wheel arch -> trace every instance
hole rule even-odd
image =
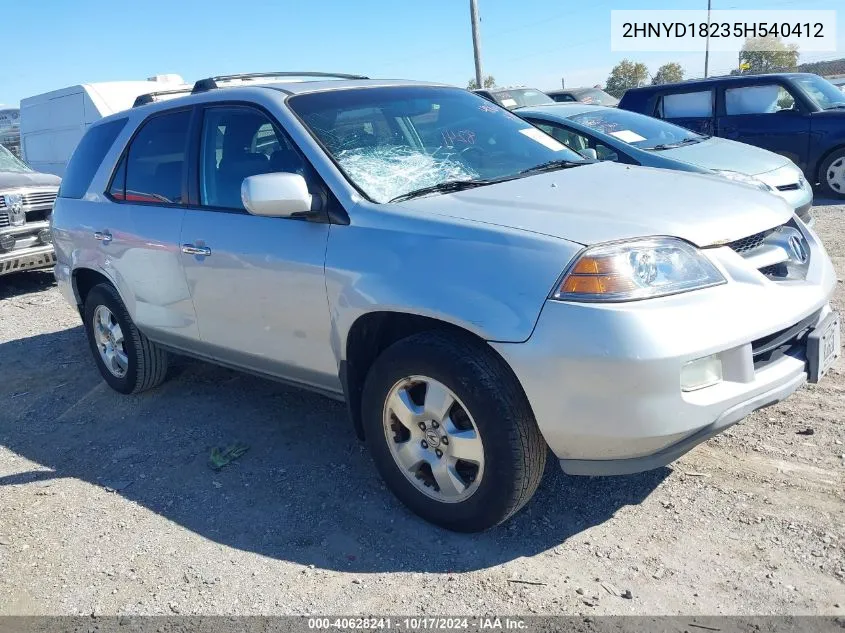
[[[344,354],[340,362],[339,373],[349,413],[355,432],[359,439],[364,440],[365,436],[362,419],[361,400],[364,382],[371,366],[379,355],[392,344],[416,334],[434,330],[448,332],[461,337],[465,337],[488,348],[514,378],[521,389],[521,384],[504,358],[483,338],[469,329],[447,321],[432,317],[396,311],[373,311],[361,315],[354,321],[347,334]]]
[[[112,280],[102,273],[91,268],[81,267],[73,270],[72,275],[72,285],[78,308],[81,312],[84,306],[86,298],[92,288],[101,283],[105,283],[117,289]]]

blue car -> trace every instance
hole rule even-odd
[[[516,112],[522,117],[585,157],[651,167],[712,174],[751,185],[780,196],[790,204],[805,223],[811,223],[812,189],[800,170],[791,160],[775,153],[745,144],[700,134],[658,119],[614,108],[581,104],[558,103],[554,105],[521,108]]]
[[[701,133],[738,141],[764,148],[787,157],[797,164],[811,183],[819,183],[823,193],[829,196],[845,198],[845,94],[828,81],[814,74],[804,73],[778,73],[780,74],[727,76],[633,89],[627,91],[617,107],[666,120]]]

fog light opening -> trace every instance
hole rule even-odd
[[[723,380],[722,365],[721,359],[718,356],[714,355],[688,362],[682,367],[681,374],[681,389],[686,392],[702,389],[717,384]]]
[[[0,236],[0,252],[6,252],[10,251],[14,248],[16,241],[15,236],[10,234]]]

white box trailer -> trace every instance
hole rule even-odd
[[[145,81],[122,81],[81,84],[22,99],[20,106],[20,132],[22,158],[36,171],[63,176],[69,158],[89,125],[106,116],[132,107],[137,97],[143,94],[178,89],[190,89],[178,75],[160,75]]]

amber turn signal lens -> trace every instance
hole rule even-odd
[[[580,275],[613,274],[615,267],[614,257],[584,257],[576,263],[570,274]]]
[[[561,286],[560,292],[568,294],[585,294],[596,295],[618,293],[630,291],[636,289],[636,285],[630,280],[622,276],[608,275],[580,275],[570,274],[566,278]]]

